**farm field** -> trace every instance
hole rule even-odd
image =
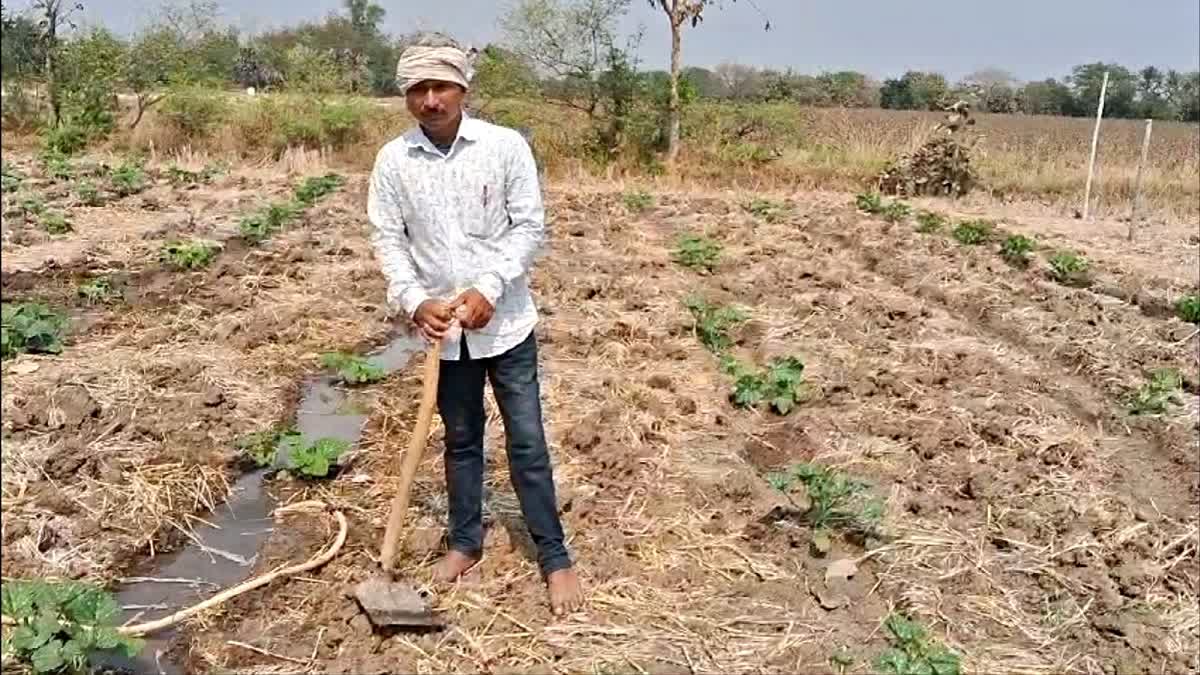
[[[86,578],[120,589],[170,577],[171,557],[191,548],[209,556],[185,572],[220,586],[317,555],[339,529],[328,511],[269,517],[272,506],[318,501],[349,519],[349,537],[332,561],[301,576],[273,583],[195,617],[142,652],[144,667],[197,673],[576,672],[900,672],[913,663],[974,673],[1183,673],[1200,667],[1199,326],[1177,316],[1179,299],[1200,294],[1200,240],[1186,219],[1149,223],[1130,245],[1121,221],[1086,223],[1026,205],[915,199],[910,212],[843,192],[722,190],[552,179],[546,189],[551,244],[535,271],[545,407],[565,526],[589,596],[583,612],[553,621],[526,545],[504,463],[502,425],[493,409],[488,424],[488,544],[481,568],[455,587],[429,587],[445,630],[377,635],[345,591],[371,573],[420,390],[418,359],[368,384],[322,383],[363,432],[328,479],[255,469],[256,442],[304,416],[327,351],[366,354],[393,341],[365,216],[366,173],[313,161],[292,166],[131,166],[101,154],[73,161],[54,178],[32,155],[5,149],[2,291],[6,308],[36,301],[69,317],[60,353],[18,353],[3,360],[3,565],[6,578]],[[419,582],[437,553],[445,505],[437,428],[417,477],[402,570]],[[216,545],[198,536],[250,492],[257,545]],[[181,607],[148,602],[124,611],[152,618]],[[52,344],[44,329],[29,344]]]

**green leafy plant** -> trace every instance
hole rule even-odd
[[[41,214],[45,211],[45,205],[41,198],[36,195],[29,195],[21,200],[20,205],[21,210],[28,216],[37,216]]]
[[[748,317],[743,310],[733,307],[714,306],[698,296],[691,296],[685,300],[684,304],[691,313],[694,321],[693,330],[702,344],[711,351],[718,354],[732,346],[732,341],[728,335],[728,330],[746,321]]]
[[[901,201],[892,201],[885,205],[879,213],[886,221],[894,223],[903,221],[911,215],[912,209],[908,204]]]
[[[622,198],[627,209],[637,212],[643,211],[653,205],[653,196],[643,191],[634,191],[625,194]]]
[[[350,444],[343,440],[331,438],[322,438],[309,445],[304,445],[298,442],[293,444],[289,457],[293,468],[299,471],[301,475],[311,477],[326,477],[341,455],[349,448]]]
[[[104,202],[102,194],[93,182],[85,180],[80,182],[76,185],[75,192],[77,197],[84,205],[93,207],[102,206]]]
[[[1177,300],[1175,304],[1175,310],[1178,317],[1184,321],[1195,324],[1200,324],[1200,293],[1193,293],[1182,297]]]
[[[945,226],[947,222],[945,217],[938,213],[926,210],[922,210],[916,214],[917,226],[917,231],[923,233],[934,233],[939,232]]]
[[[879,671],[887,675],[959,675],[961,667],[958,655],[930,637],[923,626],[899,614],[892,614],[884,621],[892,646],[878,657],[875,664]]]
[[[679,236],[673,255],[674,262],[688,268],[712,272],[720,256],[722,248],[719,243],[705,236],[690,234]]]
[[[73,231],[73,226],[62,213],[56,212],[45,212],[40,217],[40,223],[47,233],[54,235],[60,235],[69,233]]]
[[[781,415],[786,415],[804,398],[803,363],[799,358],[793,357],[773,358],[765,369],[754,369],[743,366],[732,361],[727,363],[727,369],[734,377],[734,384],[731,399],[736,406],[750,408],[766,402],[770,408]]]
[[[147,187],[146,175],[142,166],[135,162],[125,162],[110,174],[110,182],[114,191],[118,196],[123,197],[138,193]]]
[[[272,230],[280,230],[298,214],[302,210],[303,206],[292,202],[276,202],[267,206],[262,215],[265,223],[268,228]]]
[[[261,213],[244,217],[239,222],[239,233],[242,238],[250,243],[258,244],[269,238],[273,233],[262,214]]]
[[[57,152],[43,152],[41,158],[44,170],[47,176],[55,180],[70,180],[75,176],[75,171],[68,156]]]
[[[220,246],[215,242],[203,240],[192,240],[188,241],[173,241],[164,245],[160,253],[160,259],[182,269],[197,269],[206,266],[215,258]]]
[[[75,581],[57,582],[12,579],[5,581],[0,589],[0,606],[4,615],[16,623],[2,645],[4,654],[31,668],[34,673],[88,673],[88,657],[91,652],[121,652],[130,659],[139,653],[143,645],[141,640],[125,636],[118,632],[116,622],[119,616],[119,607],[111,594],[94,585]]]
[[[884,206],[883,197],[878,193],[871,192],[869,193],[861,193],[856,195],[854,203],[856,208],[867,213],[874,214],[880,213]]]
[[[1136,390],[1128,394],[1126,398],[1126,403],[1131,414],[1138,415],[1166,413],[1170,405],[1179,403],[1179,392],[1182,386],[1182,376],[1176,369],[1159,369],[1150,373],[1150,379]]]
[[[1087,281],[1087,274],[1089,266],[1088,261],[1073,251],[1059,251],[1051,255],[1048,261],[1050,266],[1050,277],[1060,283],[1070,285],[1085,285]]]
[[[326,367],[335,369],[342,381],[348,384],[361,384],[375,382],[384,378],[386,374],[383,369],[358,356],[339,352],[327,352],[322,355],[322,364]]]
[[[769,474],[766,479],[776,490],[787,491],[797,480],[806,487],[812,505],[804,517],[814,529],[838,527],[870,532],[877,526],[883,515],[883,505],[880,499],[869,496],[870,484],[850,476],[839,470],[818,464],[800,463],[791,467],[787,472]]]
[[[263,468],[272,466],[275,462],[281,447],[285,445],[291,448],[301,447],[301,434],[292,427],[286,427],[254,432],[238,439],[235,443],[235,447],[246,457],[253,461],[256,466]]]
[[[345,180],[341,175],[330,173],[322,176],[310,177],[304,180],[301,185],[296,188],[295,193],[296,201],[305,206],[310,206],[323,197],[333,192],[342,186]]]
[[[69,322],[64,315],[38,303],[5,303],[0,311],[0,358],[6,359],[21,353],[34,352],[58,354],[62,351],[62,338]]]
[[[83,149],[89,140],[87,130],[82,126],[75,124],[65,124],[56,128],[48,130],[43,138],[43,154],[71,155]]]
[[[994,229],[994,225],[990,222],[985,220],[963,221],[953,230],[952,235],[959,243],[966,245],[980,245],[987,242],[992,236]]]
[[[1007,237],[1002,244],[1000,252],[1002,257],[1013,266],[1023,268],[1028,266],[1029,262],[1029,254],[1033,251],[1035,243],[1032,239],[1023,235],[1015,234]]]
[[[745,210],[755,216],[761,218],[769,223],[774,223],[786,215],[789,209],[787,204],[766,199],[760,198],[755,198],[749,202],[744,206]]]
[[[281,231],[287,223],[303,210],[304,204],[296,202],[276,202],[269,205],[257,213],[242,219],[239,224],[239,232],[244,240],[256,244],[264,241],[277,232]]]
[[[6,163],[0,163],[0,191],[6,194],[19,190],[23,181],[23,176],[9,165]]]
[[[213,179],[221,173],[221,168],[214,166],[207,166],[203,169],[199,171],[193,171],[174,165],[167,167],[167,176],[168,180],[172,185],[179,186],[187,186],[211,183]]]
[[[79,284],[77,288],[77,292],[80,297],[84,299],[87,304],[98,304],[105,303],[112,299],[118,295],[112,287],[110,280],[105,277],[94,277]]]

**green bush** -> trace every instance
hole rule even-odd
[[[1033,250],[1035,242],[1027,236],[1017,234],[1007,237],[1004,241],[1001,247],[1001,255],[1008,262],[1014,266],[1023,268],[1027,266],[1029,262],[1029,255]]]
[[[685,234],[678,238],[676,248],[672,254],[673,261],[682,266],[711,273],[718,261],[722,248],[719,243],[703,235]]]
[[[75,171],[68,156],[55,150],[45,149],[41,155],[41,159],[46,175],[55,180],[69,180],[74,177]]]
[[[126,161],[111,173],[110,180],[114,192],[121,197],[126,197],[140,192],[146,188],[147,182],[145,172],[140,163],[132,161]]]
[[[1179,402],[1179,392],[1182,386],[1182,377],[1178,371],[1174,369],[1166,368],[1153,371],[1150,375],[1150,379],[1136,390],[1129,393],[1126,398],[1126,403],[1131,414],[1138,415],[1166,413],[1170,404]]]
[[[810,509],[805,515],[805,519],[814,529],[839,528],[864,532],[871,532],[877,527],[884,513],[882,501],[869,495],[870,483],[854,478],[839,470],[818,464],[801,463],[792,466],[786,473],[772,473],[766,479],[776,490],[787,491],[796,482],[804,483],[811,501]]]
[[[277,156],[290,147],[302,147],[312,149],[327,147],[338,149],[349,146],[365,137],[367,123],[372,111],[369,104],[355,99],[338,99],[324,100],[288,94],[258,96],[253,102],[243,104],[238,110],[235,123],[245,147],[267,149]]]
[[[81,181],[76,185],[75,192],[80,202],[87,206],[95,207],[104,205],[104,199],[98,188],[90,181]]]
[[[48,233],[52,235],[60,235],[69,233],[73,231],[73,226],[62,213],[56,212],[46,212],[40,218],[40,222],[43,228]]]
[[[47,129],[43,136],[43,149],[47,152],[67,156],[72,155],[84,149],[89,141],[89,135],[87,129],[82,126],[71,124],[65,124],[56,128]]]
[[[21,353],[62,353],[62,338],[68,324],[66,316],[39,303],[4,303],[0,308],[0,358],[9,358]]]
[[[872,214],[877,214],[882,211],[884,202],[882,197],[879,193],[873,192],[867,192],[856,195],[855,200],[855,204],[856,208],[864,212]]]
[[[340,188],[345,183],[345,179],[338,174],[331,173],[320,176],[307,177],[295,190],[295,199],[302,206],[307,207],[315,204],[318,200]]]
[[[206,266],[215,258],[220,247],[216,242],[201,240],[194,240],[182,242],[169,242],[164,245],[160,253],[160,259],[182,269],[196,269]]]
[[[989,241],[993,234],[994,226],[991,222],[984,220],[961,222],[952,232],[952,236],[960,243],[966,245],[980,245]]]
[[[804,400],[804,383],[803,378],[804,364],[801,359],[794,357],[774,358],[764,370],[756,370],[745,367],[732,361],[727,362],[726,369],[735,377],[734,388],[730,398],[737,407],[752,408],[765,401],[769,407],[781,415],[786,415],[799,403]]]
[[[901,201],[892,201],[882,208],[880,215],[887,221],[893,223],[901,222],[909,217],[912,211],[910,206],[906,203]]]
[[[19,204],[21,209],[27,217],[40,215],[45,212],[45,204],[41,198],[35,194],[29,194],[22,199]]]
[[[728,334],[728,330],[748,320],[745,312],[736,307],[714,306],[698,296],[690,296],[685,301],[685,306],[693,316],[693,330],[702,344],[713,353],[720,354],[734,344]]]
[[[917,231],[923,233],[934,233],[940,231],[946,224],[946,218],[940,214],[922,209],[916,216],[917,222]]]
[[[106,277],[94,277],[83,282],[78,285],[77,290],[78,295],[88,304],[98,304],[105,303],[117,296],[118,294],[112,287],[111,282]]]
[[[1088,261],[1073,251],[1057,251],[1049,258],[1050,272],[1051,278],[1060,283],[1071,285],[1084,285],[1087,281],[1087,274],[1089,267]]]
[[[1177,300],[1175,304],[1175,310],[1178,317],[1184,321],[1195,324],[1200,324],[1200,294],[1194,293],[1182,297]]]
[[[0,164],[0,191],[6,194],[18,191],[22,184],[24,178],[21,173],[16,170],[6,163]]]
[[[631,211],[638,212],[642,211],[653,205],[653,196],[648,193],[639,190],[626,193],[623,196],[623,201],[627,209]]]
[[[786,203],[760,198],[755,198],[742,206],[745,210],[755,216],[761,218],[769,223],[775,223],[787,215],[790,210]]]
[[[208,135],[219,125],[227,119],[229,104],[220,93],[200,87],[181,87],[171,91],[160,106],[159,115],[170,123],[183,138],[190,140],[202,138]]]

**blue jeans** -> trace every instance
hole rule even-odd
[[[484,388],[485,376],[490,381],[505,427],[510,478],[532,540],[537,548],[539,566],[543,576],[571,566],[558,513],[552,467],[545,437],[540,398],[536,338],[533,332],[520,344],[494,358],[471,359],[464,339],[460,361],[441,361],[438,396],[439,413],[444,423],[446,444],[444,458],[449,504],[449,548],[476,558],[481,555],[483,546],[482,501],[484,460],[483,449],[485,430]]]

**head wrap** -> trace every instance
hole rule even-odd
[[[427,46],[413,45],[404,50],[398,62],[396,73],[397,80],[401,93],[405,93],[409,88],[423,80],[436,80],[452,82],[469,89],[469,81],[472,75],[470,59],[467,53],[453,46]]]

